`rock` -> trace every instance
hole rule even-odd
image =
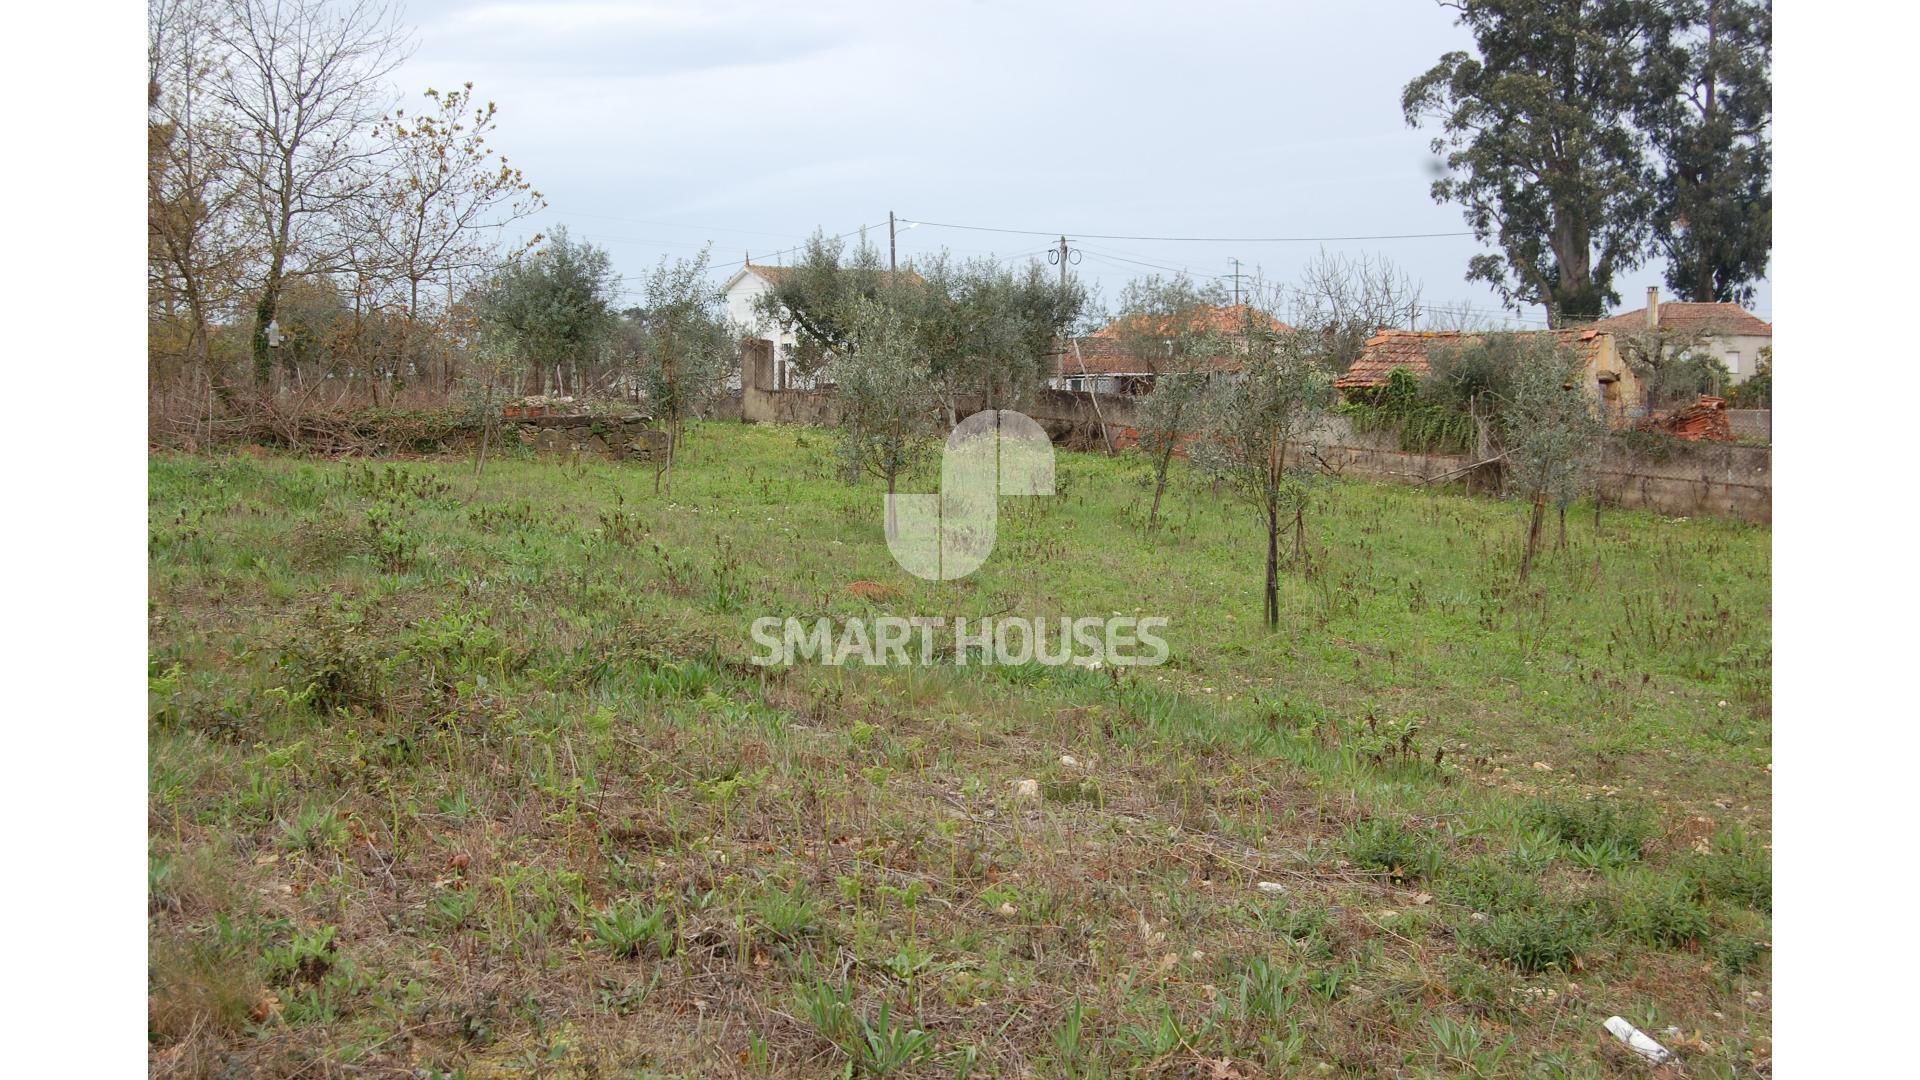
[[[1256,888],[1263,893],[1274,894],[1283,894],[1289,891],[1286,885],[1280,883],[1268,881],[1261,881],[1256,884]]]
[[[1014,781],[1012,785],[1015,796],[1019,798],[1037,798],[1040,793],[1040,787],[1036,780],[1028,778]]]

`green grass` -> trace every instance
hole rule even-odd
[[[504,457],[477,480],[461,460],[347,464],[285,458],[156,456],[150,460],[150,1036],[156,1068],[188,1075],[435,1071],[441,1075],[1203,1075],[1224,1056],[1245,1075],[1605,1075],[1627,1065],[1598,1029],[1608,1015],[1700,1033],[1679,1049],[1695,1075],[1748,1075],[1769,1060],[1770,534],[1763,526],[1575,508],[1565,551],[1548,551],[1527,588],[1516,587],[1521,509],[1449,492],[1343,482],[1327,485],[1310,517],[1312,570],[1284,575],[1278,633],[1261,624],[1261,538],[1254,516],[1179,473],[1157,534],[1143,530],[1151,473],[1142,461],[1062,453],[1055,497],[1002,500],[998,547],[981,571],[959,582],[924,583],[897,570],[882,541],[879,489],[843,483],[827,431],[708,423],[693,429],[669,500],[641,467]],[[1158,668],[751,666],[753,618],[1166,615],[1170,662]],[[884,601],[848,592],[861,579],[898,590]]]

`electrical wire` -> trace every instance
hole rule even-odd
[[[1033,230],[948,223],[902,218],[906,223],[943,228],[1028,235],[1053,236],[1063,235],[1069,238],[1140,241],[1262,243],[1342,242],[1463,237],[1475,235],[1470,231],[1333,236],[1248,237],[1135,235],[1047,230]]]

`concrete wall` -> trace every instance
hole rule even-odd
[[[1731,431],[1736,438],[1747,439],[1771,440],[1770,409],[1727,409],[1726,413]]]
[[[1610,439],[1597,475],[1602,499],[1611,505],[1645,509],[1676,516],[1718,516],[1765,523],[1771,521],[1771,447],[1716,443],[1690,443],[1626,437]]]

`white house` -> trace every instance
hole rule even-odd
[[[747,339],[742,360],[742,376],[757,377],[756,386],[767,390],[812,388],[811,384],[788,369],[796,342],[795,335],[755,308],[758,298],[772,290],[792,268],[762,265],[748,262],[728,280],[722,292],[730,321],[747,329]]]
[[[1648,287],[1648,306],[1607,318],[1592,324],[1592,330],[1624,334],[1665,329],[1700,335],[1705,349],[1727,366],[1733,384],[1741,382],[1754,373],[1762,357],[1762,350],[1771,348],[1771,325],[1734,303],[1659,301],[1659,288]]]

